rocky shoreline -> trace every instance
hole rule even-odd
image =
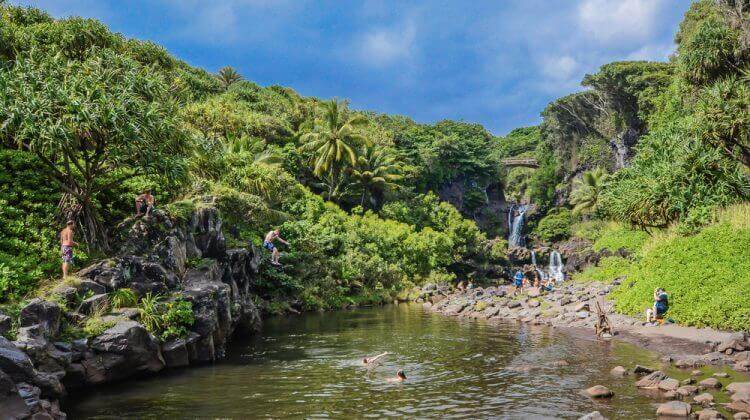
[[[227,249],[219,213],[209,196],[189,218],[181,223],[171,220],[162,212],[157,212],[149,219],[132,220],[125,224],[123,245],[117,257],[99,262],[78,272],[76,281],[61,283],[43,297],[31,300],[20,312],[15,341],[0,336],[0,419],[65,419],[65,415],[60,409],[60,400],[70,393],[89,387],[154,373],[166,369],[211,362],[223,357],[226,344],[235,333],[252,334],[260,327],[260,314],[253,301],[253,288],[261,255],[252,248]],[[108,301],[108,293],[122,288],[130,288],[139,296],[158,294],[170,300],[181,299],[191,303],[195,320],[186,337],[162,341],[149,332],[140,319],[137,308],[118,308],[101,317],[107,328],[94,337],[64,340],[64,326],[80,323]],[[0,314],[0,333],[7,333],[11,326],[11,317]],[[79,296],[89,296],[78,304],[73,304]],[[199,265],[191,267],[191,261],[200,261]]]
[[[670,325],[656,326],[643,326],[641,320],[618,314],[611,314],[613,303],[604,298],[619,283],[616,279],[611,285],[596,283],[559,285],[554,291],[540,294],[535,288],[512,296],[512,288],[505,286],[482,288],[471,288],[461,291],[455,291],[433,285],[423,287],[417,298],[426,309],[443,315],[477,319],[510,321],[568,329],[584,329],[593,337],[597,317],[593,310],[597,302],[607,312],[614,334],[604,339],[624,340],[663,354],[662,362],[681,369],[693,369],[709,365],[729,367],[738,372],[750,372],[750,337],[744,332],[735,333]],[[723,414],[715,409],[714,397],[706,390],[717,390],[723,386],[719,379],[726,377],[721,374],[698,381],[702,371],[693,370],[691,378],[681,381],[669,377],[661,371],[640,366],[628,368],[617,366],[611,374],[620,377],[631,375],[637,380],[634,386],[646,390],[657,390],[656,398],[667,401],[658,405],[656,415],[660,417],[687,417],[691,415],[701,419],[724,418]],[[735,382],[725,387],[731,401],[721,407],[733,413],[735,419],[749,419],[750,413],[750,382]],[[612,393],[605,386],[597,385],[581,392],[592,398],[612,398]],[[603,419],[598,413],[591,413],[587,419]]]

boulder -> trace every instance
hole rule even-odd
[[[511,309],[517,308],[521,306],[521,302],[520,302],[516,300],[511,300],[507,305],[508,308]]]
[[[658,383],[658,388],[663,391],[675,391],[679,388],[680,384],[678,380],[673,378],[666,378],[662,380]]]
[[[656,371],[655,370],[655,369],[650,368],[640,365],[636,365],[633,370],[633,372],[637,375],[646,374],[650,374]]]
[[[683,385],[676,389],[677,394],[684,397],[695,394],[698,392],[698,387],[697,387],[693,385]]]
[[[703,394],[696,395],[693,399],[694,402],[705,407],[710,405],[714,402],[714,398],[712,394],[708,393],[701,393]]]
[[[726,390],[730,393],[746,393],[750,394],[750,382],[734,382],[729,384],[726,388]]]
[[[42,389],[45,395],[58,397],[64,394],[64,388],[56,376],[40,373],[36,371],[28,355],[4,337],[0,336],[0,370],[9,376],[16,383],[22,382],[34,384]]]
[[[590,305],[587,303],[589,302],[581,302],[575,306],[573,310],[576,312],[583,311],[590,311]]]
[[[166,366],[171,368],[176,367],[180,367],[189,365],[189,356],[185,339],[175,339],[162,344],[162,353]]]
[[[663,372],[659,371],[655,371],[637,381],[635,385],[639,388],[652,389],[657,389],[659,385],[662,380],[667,379],[667,376]]]
[[[670,417],[688,417],[691,412],[691,406],[685,402],[677,401],[668,401],[670,402],[663,403],[658,406],[657,412],[657,416]]]
[[[82,296],[88,293],[96,295],[100,294],[104,294],[107,292],[106,287],[96,282],[87,279],[83,279],[77,284],[75,288],[80,295]]]
[[[85,314],[101,313],[105,312],[109,305],[109,300],[107,294],[98,294],[90,297],[84,300],[83,301],[80,306],[79,311]]]
[[[12,378],[0,369],[0,417],[9,419],[24,418],[31,415],[31,413],[23,398],[19,394],[17,388]]]
[[[740,337],[735,337],[728,340],[722,341],[718,346],[716,351],[727,354],[730,354],[747,350],[747,342],[743,339],[738,338]]]
[[[725,417],[719,412],[715,410],[707,408],[705,408],[697,413],[698,415],[698,420],[707,420],[724,419]]]
[[[750,414],[749,414],[745,412],[738,412],[733,415],[733,419],[736,420],[750,420]]]
[[[189,224],[189,229],[192,231],[195,245],[204,257],[213,258],[220,258],[224,256],[226,249],[226,242],[222,230],[222,221],[219,215],[219,210],[213,207],[208,206],[200,208],[194,212],[192,219]]]
[[[611,369],[610,373],[612,376],[619,377],[623,377],[628,375],[628,373],[627,369],[622,366],[617,366],[612,369]]]
[[[90,348],[96,353],[84,361],[88,377],[94,383],[113,381],[132,376],[139,373],[154,372],[161,370],[165,364],[161,354],[158,342],[142,325],[134,321],[121,319],[112,327],[106,330],[100,335],[90,340]]]
[[[60,306],[56,303],[44,300],[40,298],[34,298],[25,307],[21,309],[19,317],[19,323],[20,327],[28,327],[39,324],[41,333],[46,337],[53,336],[57,334],[59,330],[62,313]]]
[[[12,318],[4,314],[0,313],[0,335],[4,335],[9,332],[12,328]]]
[[[586,395],[592,398],[609,398],[613,396],[613,392],[606,387],[601,385],[596,385],[585,390]]]
[[[691,385],[695,384],[695,379],[691,377],[690,377],[680,381],[681,385]]]
[[[730,375],[728,373],[724,372],[717,372],[713,374],[714,377],[719,378],[728,378]]]
[[[540,306],[540,302],[537,300],[531,300],[528,302],[528,306],[531,308],[536,308]]]
[[[700,370],[694,370],[691,372],[691,376],[700,376],[704,373]]]
[[[703,380],[699,382],[698,386],[702,389],[717,388],[721,388],[722,386],[721,382],[716,378],[715,377],[711,377]]]

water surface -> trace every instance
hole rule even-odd
[[[611,418],[652,418],[655,412],[654,401],[636,390],[631,379],[613,379],[608,372],[615,365],[657,364],[654,355],[629,344],[596,342],[589,334],[573,335],[560,330],[510,323],[500,323],[450,318],[426,312],[415,304],[267,319],[262,334],[248,341],[236,342],[228,350],[226,359],[213,365],[170,371],[151,378],[83,391],[83,395],[65,405],[70,418],[348,418],[395,416],[399,417],[510,418],[574,418],[595,410]],[[596,384],[605,384],[617,394],[611,401],[594,401],[579,394],[581,390]],[[361,364],[362,357],[384,351],[393,352],[376,371],[368,374]],[[398,369],[403,369],[409,378],[405,383],[388,383]],[[559,360],[565,360],[569,365],[560,367]]]

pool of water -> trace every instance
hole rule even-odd
[[[597,342],[588,334],[573,335],[564,331],[525,325],[450,318],[423,311],[419,305],[397,305],[387,307],[267,319],[261,334],[248,341],[236,341],[228,350],[226,359],[211,365],[165,372],[153,377],[84,391],[64,406],[71,418],[267,418],[438,417],[471,418],[499,417],[514,418],[573,418],[597,410],[609,418],[654,418],[653,400],[635,390],[632,378],[618,379],[610,377],[609,370],[616,365],[631,367],[636,363],[658,365],[654,354],[624,343]],[[579,394],[580,390],[603,383],[616,393],[610,401],[595,401]],[[363,357],[385,351],[393,353],[375,370],[368,373],[361,361]],[[409,379],[402,383],[388,382],[402,368]],[[559,360],[569,364],[561,367]]]

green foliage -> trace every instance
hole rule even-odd
[[[603,189],[608,174],[601,168],[594,169],[596,170],[584,172],[581,178],[574,183],[573,190],[570,197],[570,202],[574,205],[573,214],[579,215],[585,213],[591,213],[596,214],[599,210],[599,198]]]
[[[593,282],[610,283],[616,278],[624,276],[628,274],[633,264],[629,259],[613,256],[604,258],[595,266],[589,266],[581,272],[573,274],[573,280],[577,282]]]
[[[195,322],[195,318],[191,302],[179,299],[167,303],[165,310],[162,316],[163,324],[163,330],[160,335],[161,341],[166,341],[174,338],[178,338],[187,336],[189,329]]]
[[[750,323],[750,229],[738,229],[725,221],[716,225],[705,228],[695,235],[687,237],[673,236],[662,238],[650,245],[642,258],[627,271],[628,281],[616,289],[612,294],[618,310],[633,315],[641,315],[646,308],[652,306],[652,292],[657,287],[663,287],[670,295],[670,307],[668,316],[679,323],[701,327],[705,326],[723,329],[746,330]],[[630,288],[629,282],[635,282]]]
[[[137,303],[137,296],[132,289],[124,288],[113,291],[109,295],[109,300],[112,307],[115,308],[134,307]]]
[[[139,321],[147,330],[156,335],[162,328],[161,306],[163,297],[160,295],[155,295],[151,293],[148,293],[142,297],[137,307],[140,314]]]
[[[543,242],[554,242],[566,239],[571,235],[572,216],[571,211],[565,208],[557,208],[549,212],[544,218],[540,220],[534,232]]]
[[[108,329],[116,325],[116,321],[113,319],[104,319],[100,316],[91,316],[86,320],[84,325],[82,329],[84,335],[89,338],[97,337],[103,333]],[[76,333],[69,332],[74,335]]]
[[[219,70],[217,77],[220,82],[225,90],[235,83],[241,81],[243,78],[236,70],[229,66],[226,66]]]
[[[165,207],[166,211],[172,219],[183,222],[187,222],[191,217],[196,208],[195,201],[190,199],[186,199],[182,200],[176,201],[167,204]]]
[[[624,249],[630,252],[635,253],[639,252],[643,246],[649,239],[649,235],[643,231],[631,229],[619,223],[611,222],[602,227],[596,240],[593,245],[594,250],[599,251],[606,249],[615,252],[620,249]]]
[[[0,149],[0,302],[13,301],[25,295],[35,288],[39,280],[59,270],[59,246],[56,239],[55,221],[53,216],[60,197],[59,190],[49,183],[45,175],[45,168],[28,152]]]

